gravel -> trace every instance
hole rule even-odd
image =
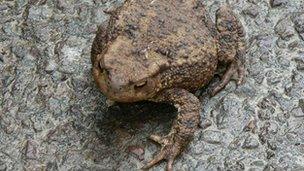
[[[122,0],[73,0],[69,1],[59,0],[1,0],[0,5],[0,92],[0,170],[137,170],[159,150],[158,146],[146,138],[152,133],[166,134],[170,129],[170,125],[176,114],[174,108],[167,105],[146,103],[124,104],[107,108],[106,99],[96,87],[91,75],[90,50],[97,26],[110,18],[106,12],[122,5]],[[196,132],[195,139],[176,161],[174,166],[180,170],[304,170],[304,22],[304,0],[249,0],[245,1],[228,0],[244,25],[247,33],[248,49],[245,59],[246,73],[246,82],[238,87],[232,82],[216,96],[211,98],[207,95],[208,90],[202,89],[200,97],[202,104],[202,128]],[[227,0],[204,1],[213,19],[216,9]],[[162,170],[166,166],[164,162],[151,170]]]

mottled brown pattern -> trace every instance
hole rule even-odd
[[[178,110],[178,115],[169,134],[164,137],[153,135],[152,139],[160,143],[163,147],[160,153],[143,168],[149,168],[164,158],[168,161],[167,169],[172,170],[174,159],[189,142],[198,126],[200,104],[198,99],[191,93],[208,83],[212,78],[219,62],[227,63],[228,68],[221,83],[214,89],[213,94],[224,88],[234,73],[239,73],[239,84],[243,77],[243,69],[240,61],[245,49],[244,32],[241,25],[228,6],[222,7],[217,13],[216,26],[211,20],[202,3],[195,0],[170,0],[166,1],[154,0],[129,0],[120,8],[113,12],[109,24],[105,26],[101,26],[98,31],[92,47],[92,54],[93,72],[94,78],[103,93],[111,100],[122,102],[133,102],[143,100],[172,103]]]

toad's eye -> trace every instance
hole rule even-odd
[[[99,64],[99,68],[102,72],[104,69],[104,68],[101,62]]]
[[[99,66],[100,70],[103,70],[104,68],[104,66],[102,62],[99,62]]]
[[[146,81],[148,80],[143,80],[145,81],[142,81],[134,85],[134,89],[140,89],[146,86],[148,82]]]
[[[109,75],[109,73],[107,69],[101,64],[103,63],[99,63],[99,67],[100,71],[102,74],[106,74]]]

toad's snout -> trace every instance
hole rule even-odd
[[[104,66],[103,63],[100,63],[99,66],[100,74],[101,78],[108,88],[109,90],[110,88],[113,92],[120,93],[118,92],[123,91],[123,87],[125,87],[126,86],[128,81],[124,77],[120,76],[117,74],[115,74],[115,70],[114,69],[110,69]]]

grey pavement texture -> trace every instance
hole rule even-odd
[[[107,108],[105,98],[99,91],[93,81],[91,74],[90,49],[98,24],[107,22],[109,15],[102,11],[118,8],[123,2],[116,0],[0,0],[0,76],[1,80],[0,111],[0,170],[137,170],[158,151],[159,147],[146,138],[152,133],[166,134],[170,129],[170,125],[176,114],[174,108],[162,104],[140,103]],[[195,139],[175,162],[175,170],[263,170],[267,171],[304,170],[304,0],[229,0],[230,5],[239,16],[246,29],[249,48],[245,57],[246,81],[242,86],[237,87],[233,81],[215,97],[209,98],[207,89],[202,89],[199,94],[202,102],[201,129],[196,132]],[[213,19],[215,11],[226,0],[209,0],[204,2]],[[166,162],[164,162],[151,170],[164,170]]]

